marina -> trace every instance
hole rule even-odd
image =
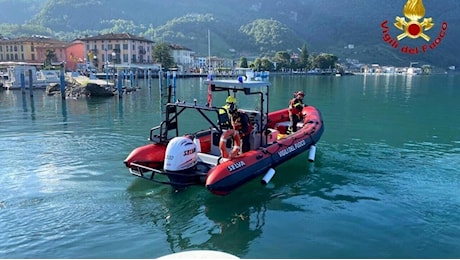
[[[29,88],[44,89],[50,84],[60,82],[59,75],[59,71],[55,70],[37,70],[35,66],[27,65],[16,64],[8,67],[2,76],[2,87],[6,89],[13,90],[24,88]]]

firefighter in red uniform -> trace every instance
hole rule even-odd
[[[242,153],[246,152],[250,150],[250,134],[252,130],[252,126],[251,126],[249,118],[247,114],[239,110],[234,106],[231,105],[229,109],[230,119],[232,127],[232,128],[238,131],[240,136],[242,140]]]
[[[294,93],[294,98],[291,99],[289,103],[289,111],[290,125],[288,131],[289,134],[297,131],[297,124],[302,118],[302,110],[304,106],[303,102],[304,94],[302,91],[298,91]]]

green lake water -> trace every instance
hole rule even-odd
[[[132,149],[146,143],[150,129],[161,120],[158,80],[149,83],[141,81],[141,89],[123,97],[67,99],[47,96],[43,90],[23,94],[19,91],[0,91],[0,258],[152,258],[187,250],[218,250],[244,258],[460,258],[460,76],[450,75],[410,76],[371,76],[356,75],[340,77],[318,76],[271,76],[271,110],[285,108],[294,91],[302,90],[306,93],[305,103],[316,106],[323,114],[325,131],[317,147],[316,161],[310,164],[305,153],[276,168],[276,175],[267,186],[261,186],[258,178],[225,197],[214,196],[199,185],[175,194],[169,186],[163,186],[131,176],[122,162]],[[177,80],[177,99],[206,103],[206,87],[199,78]]]

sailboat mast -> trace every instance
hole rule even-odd
[[[210,107],[212,107],[212,96],[211,83],[212,79],[211,64],[211,60],[210,41],[210,31],[208,28],[208,79],[209,81],[207,93],[207,105]]]
[[[211,54],[210,39],[210,31],[208,28],[208,73],[210,72],[211,64]]]

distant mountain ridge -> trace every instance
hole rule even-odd
[[[18,23],[22,19],[11,15],[16,13],[22,17],[30,12],[29,22],[49,29],[61,37],[74,38],[112,31],[133,33],[157,41],[164,41],[183,45],[202,55],[207,54],[207,30],[211,30],[211,45],[213,55],[225,56],[254,55],[283,50],[297,51],[306,42],[309,52],[331,52],[342,58],[354,58],[366,63],[375,63],[399,65],[407,65],[412,61],[440,66],[458,65],[459,49],[455,40],[460,38],[460,16],[460,0],[433,1],[423,0],[427,18],[432,16],[435,26],[427,32],[434,40],[439,35],[441,22],[445,21],[448,25],[446,35],[436,49],[429,52],[410,55],[401,52],[384,41],[381,23],[387,20],[391,26],[389,34],[394,37],[400,33],[393,25],[396,16],[404,17],[403,10],[406,0],[392,1],[362,0],[327,0],[260,0],[256,1],[238,0],[217,1],[213,0],[184,0],[170,1],[148,0],[87,0],[83,2],[71,0],[0,0],[0,6],[9,6],[8,21],[2,16],[0,23]],[[407,45],[413,47],[427,44],[421,39],[402,39],[399,46]]]
[[[0,0],[0,23],[22,24],[28,21],[40,11],[43,7],[46,1],[47,0]]]

